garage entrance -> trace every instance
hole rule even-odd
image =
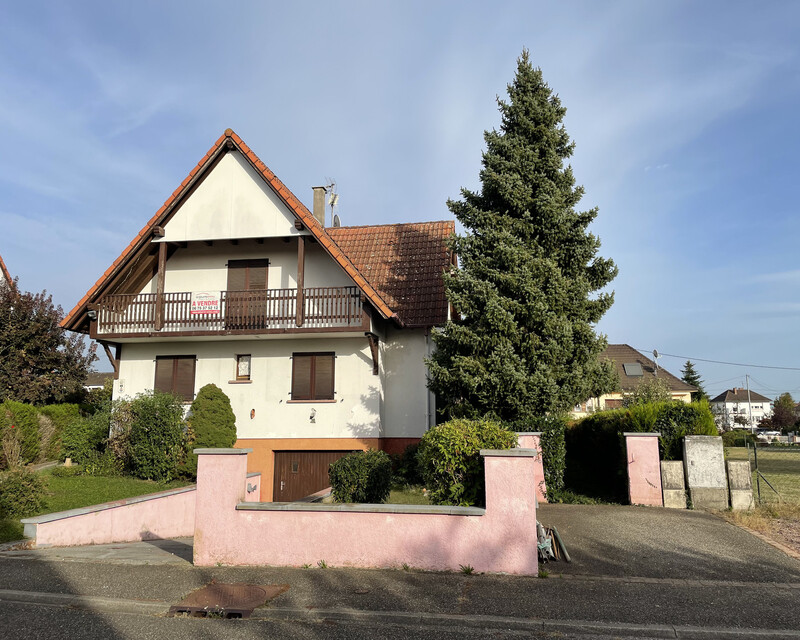
[[[274,461],[273,501],[280,502],[294,501],[326,488],[329,484],[328,470],[331,463],[352,452],[351,450],[341,451],[276,451]]]

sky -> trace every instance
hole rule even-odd
[[[3,3],[0,13],[0,254],[25,291],[48,290],[67,312],[121,252],[227,127],[233,128],[297,196],[310,207],[313,187],[334,179],[340,196],[338,211],[344,225],[453,219],[445,203],[463,188],[477,189],[484,132],[499,126],[496,96],[503,96],[524,47],[568,110],[564,123],[576,146],[571,163],[578,183],[586,187],[581,209],[600,209],[591,230],[603,240],[600,254],[616,261],[615,303],[597,327],[610,341],[664,354],[658,364],[677,375],[688,357],[694,361],[711,395],[745,384],[771,398],[788,391],[800,400],[800,284],[797,150],[800,140],[800,4],[793,2],[444,2],[187,2],[135,2]],[[749,366],[713,364],[707,359]]]

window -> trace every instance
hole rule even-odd
[[[293,354],[291,399],[309,401],[334,399],[334,365],[335,353],[297,353]]]
[[[191,402],[194,397],[196,355],[187,356],[157,356],[156,360],[154,389],[158,391],[177,394],[186,402]]]
[[[265,290],[267,287],[267,276],[269,261],[265,259],[254,259],[250,260],[228,260],[228,272],[227,291],[242,291]]]
[[[250,380],[251,362],[251,356],[248,354],[236,355],[236,381],[246,381]]]

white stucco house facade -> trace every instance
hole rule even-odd
[[[723,392],[711,400],[709,404],[719,428],[729,429],[741,428],[755,431],[762,419],[772,415],[772,400],[756,392],[742,388],[733,388]]]
[[[233,131],[227,130],[62,323],[65,328],[88,334],[103,346],[115,369],[114,398],[131,397],[155,388],[180,394],[188,404],[203,385],[213,382],[229,396],[236,418],[238,446],[252,448],[249,471],[261,471],[264,499],[291,500],[326,486],[328,463],[348,451],[373,447],[396,453],[418,440],[435,421],[435,399],[427,390],[424,359],[432,351],[431,328],[446,321],[449,311],[440,274],[453,262],[445,241],[454,231],[453,221],[355,227],[331,227],[325,225],[325,189],[315,188],[312,214]]]

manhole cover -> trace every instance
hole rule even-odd
[[[252,614],[253,609],[264,604],[287,590],[290,585],[258,585],[213,583],[192,593],[182,601],[170,608],[169,615],[185,614],[195,617],[219,616],[225,618],[246,618]]]

